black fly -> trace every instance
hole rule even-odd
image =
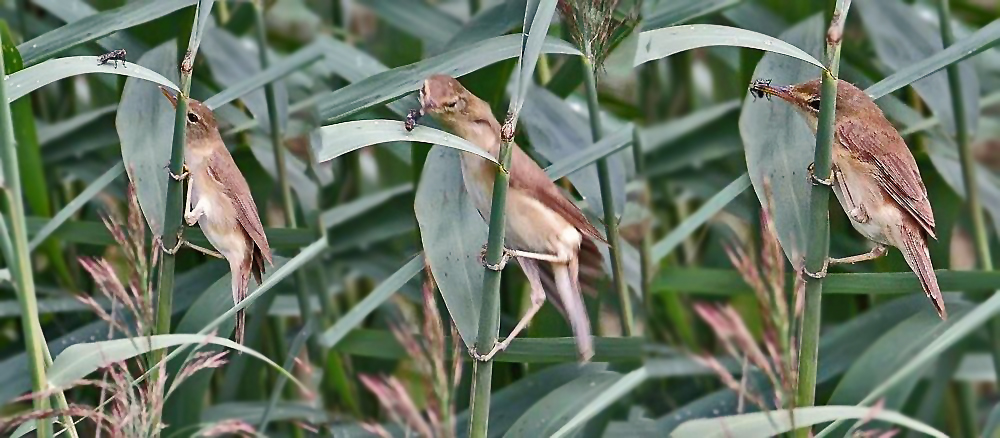
[[[97,65],[105,65],[109,63],[114,63],[116,69],[118,65],[118,61],[121,61],[122,65],[125,66],[126,58],[126,51],[123,49],[118,49],[102,55],[98,58],[99,64]]]
[[[755,79],[751,84],[749,88],[750,93],[754,96],[754,101],[758,98],[767,98],[769,101],[771,96],[764,91],[764,87],[769,87],[771,83],[771,79]]]
[[[414,128],[418,120],[421,118],[422,114],[419,109],[413,109],[408,112],[408,114],[405,119],[404,126],[407,131],[412,131]]]

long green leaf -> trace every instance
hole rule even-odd
[[[420,272],[424,264],[423,254],[418,254],[388,278],[381,283],[363,300],[354,306],[331,327],[318,336],[318,343],[326,348],[333,348],[353,329],[362,323],[364,319],[402,287],[406,283]]]
[[[48,221],[42,229],[37,232],[32,233],[32,237],[29,243],[29,250],[33,251],[46,239],[76,213],[81,208],[95,196],[124,172],[124,164],[120,162],[113,166],[106,172],[92,182],[70,202],[65,205],[52,219]]]
[[[634,126],[630,124],[609,135],[604,137],[597,143],[579,150],[565,158],[555,162],[544,170],[551,180],[556,180],[578,171],[596,162],[601,159],[621,151],[632,145]]]
[[[96,56],[77,56],[49,60],[10,75],[6,79],[11,90],[8,96],[8,101],[14,101],[41,87],[64,78],[87,73],[107,73],[133,77],[146,80],[175,90],[179,89],[173,82],[159,74],[140,65],[131,63],[117,67],[111,64],[100,65]]]
[[[667,293],[679,291],[696,294],[725,295],[753,293],[738,272],[732,270],[697,268],[672,268],[664,271],[655,279],[651,288],[656,293]],[[824,294],[869,294],[884,295],[922,293],[919,281],[910,271],[902,272],[868,273],[829,273],[825,280],[824,287]],[[936,270],[935,274],[943,291],[986,290],[1000,284],[1000,274],[992,272]],[[786,284],[791,285],[793,277],[789,274]]]
[[[323,57],[324,45],[317,42],[300,49],[291,55],[272,65],[266,69],[246,78],[242,81],[231,86],[202,102],[211,109],[218,108],[250,92],[282,78],[302,68]]]
[[[774,219],[777,236],[787,259],[795,266],[801,265],[809,235],[808,229],[811,185],[807,182],[807,167],[814,159],[814,134],[793,107],[777,100],[773,102],[746,96],[739,120],[739,128],[745,151],[748,173],[761,206],[766,206]],[[816,78],[816,71],[807,65],[787,57],[766,53],[753,71],[754,77],[772,79],[775,84],[793,84]],[[825,24],[822,15],[816,14],[783,33],[780,37],[812,54],[821,55],[824,47]]]
[[[947,435],[930,426],[894,411],[852,406],[821,406],[789,410],[785,409],[717,418],[691,420],[679,426],[671,436],[679,438],[725,438],[731,436],[733,431],[738,431],[740,437],[753,438],[765,438],[789,432],[795,428],[805,427],[841,419],[857,419],[870,418],[891,423],[938,438],[947,438]]]
[[[195,4],[197,0],[143,0],[129,3],[121,7],[85,17],[17,46],[24,59],[25,65],[31,65],[69,48],[107,36],[117,31],[151,21],[188,6]]]
[[[168,171],[165,167],[171,162],[171,143],[174,121],[174,109],[158,88],[145,82],[128,79],[125,84],[115,123],[121,145],[121,154],[130,181],[134,184],[137,198],[147,224],[155,236],[163,236],[167,201]],[[179,78],[177,66],[177,45],[171,40],[147,52],[139,61],[155,71],[175,80]]]
[[[886,379],[868,393],[868,394],[858,405],[868,405],[874,402],[900,383],[922,368],[941,353],[957,343],[965,339],[969,334],[983,326],[988,320],[1000,312],[1000,294],[995,294],[961,318],[948,321],[949,327],[905,364],[899,368]],[[823,430],[816,438],[821,438],[834,430],[844,421],[838,421]]]
[[[474,346],[478,335],[482,296],[483,268],[477,256],[487,240],[487,227],[464,187],[459,153],[435,145],[428,154],[414,202],[414,209],[420,231],[421,242],[431,270],[450,315],[467,348]]]
[[[117,362],[123,361],[153,350],[182,345],[196,345],[208,343],[222,346],[252,355],[271,366],[291,379],[303,389],[307,388],[293,376],[285,371],[277,364],[258,352],[227,339],[212,335],[194,334],[172,334],[77,344],[68,348],[57,356],[49,370],[49,385],[54,388],[66,388],[93,372]]]
[[[425,51],[436,52],[460,29],[461,23],[439,8],[422,1],[411,1],[402,6],[398,0],[361,0],[358,2],[368,8],[381,18],[394,27],[424,41]]]
[[[743,192],[751,185],[749,175],[745,174],[735,180],[707,201],[696,211],[690,215],[667,235],[652,247],[652,263],[656,264],[671,252],[696,230]]]
[[[652,30],[680,24],[703,16],[710,15],[741,3],[743,0],[675,0],[671,1],[662,1],[658,3],[645,14],[641,25],[644,30]]]
[[[590,400],[583,406],[559,429],[550,436],[554,438],[569,436],[586,422],[651,378],[660,378],[678,376],[690,376],[711,373],[710,369],[687,358],[679,359],[652,359],[639,368],[622,376],[616,381],[607,387],[605,391],[597,395]]]
[[[520,363],[561,363],[578,362],[579,354],[573,337],[528,338],[516,337],[507,349],[497,354],[493,359],[497,362]],[[398,360],[409,357],[405,349],[400,345],[391,332],[384,330],[375,330],[355,329],[347,334],[332,350],[339,352],[364,357]],[[594,337],[595,354],[591,361],[598,362],[637,363],[643,359],[644,351],[644,340],[638,337]],[[472,357],[467,354],[467,349],[463,348],[461,356],[464,361],[473,361]]]
[[[944,50],[938,28],[921,17],[919,12],[911,6],[898,1],[859,1],[857,7],[861,10],[859,15],[880,60],[890,68],[897,70],[904,69],[928,58]],[[938,71],[910,84],[934,114],[940,118],[946,131],[953,136],[956,132],[955,119],[946,71]],[[971,62],[962,62],[958,64],[961,77],[963,99],[966,109],[966,114],[976,114],[980,89],[978,78]],[[968,117],[965,129],[969,134],[975,134],[979,117]]]
[[[321,141],[314,151],[317,162],[325,162],[366,146],[382,143],[401,141],[435,144],[452,148],[477,155],[496,164],[496,159],[482,148],[473,144],[462,138],[452,134],[432,128],[418,125],[411,131],[407,131],[402,122],[389,120],[360,120],[321,127],[318,131],[321,136]]]
[[[526,437],[559,436],[556,432],[564,425],[583,407],[587,405],[590,401],[604,393],[622,378],[620,374],[615,372],[606,371],[582,376],[553,391],[538,401],[504,434],[504,438]]]
[[[1000,41],[1000,20],[996,20],[980,29],[970,36],[962,39],[945,49],[931,56],[915,62],[865,90],[873,99],[877,99],[938,71],[956,62],[966,59],[994,46]]]
[[[424,79],[433,74],[438,73],[460,76],[497,62],[519,56],[521,47],[521,33],[493,38],[408,65],[383,72],[359,81],[319,98],[318,112],[320,120],[330,123],[376,105],[383,104],[420,88]],[[548,38],[542,46],[542,52],[579,55],[579,51],[564,41]]]
[[[805,51],[784,41],[762,34],[738,28],[716,25],[700,24],[677,26],[642,32],[639,37],[638,45],[633,65],[637,66],[649,61],[669,56],[673,54],[692,49],[713,46],[731,46],[758,49],[795,58],[825,70],[822,63]]]

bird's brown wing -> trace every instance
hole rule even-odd
[[[565,197],[539,166],[518,147],[513,145],[510,184],[515,189],[529,192],[531,196],[553,210],[584,234],[601,242],[608,243],[605,239],[577,206]]]
[[[876,170],[875,177],[881,187],[901,206],[912,215],[920,225],[930,236],[935,238],[935,223],[932,209],[915,161],[905,143],[888,121],[882,118],[869,123],[880,126],[866,126],[857,121],[849,120],[838,124],[837,134],[843,145],[857,158],[874,166]]]
[[[211,155],[208,161],[208,174],[225,189],[227,197],[231,200],[239,222],[260,250],[260,254],[269,264],[273,264],[271,253],[256,206],[252,198],[247,182],[239,170],[228,151],[224,149]]]

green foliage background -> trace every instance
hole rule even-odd
[[[32,402],[14,399],[33,390],[31,359],[45,347],[56,360],[48,372],[93,372],[98,365],[66,365],[62,352],[106,348],[107,326],[73,296],[101,296],[76,258],[93,255],[121,265],[121,251],[100,221],[107,211],[125,212],[128,179],[134,181],[145,218],[155,235],[173,230],[165,169],[174,143],[173,112],[153,83],[134,77],[150,70],[183,87],[178,57],[200,40],[189,93],[215,109],[225,140],[253,193],[278,263],[252,298],[246,346],[275,362],[273,367],[242,353],[221,369],[198,372],[165,401],[163,436],[186,436],[202,424],[240,418],[268,436],[365,436],[361,422],[379,423],[398,437],[405,434],[360,382],[358,375],[393,375],[405,384],[420,409],[428,402],[413,358],[389,329],[405,314],[421,312],[425,257],[441,290],[440,310],[469,346],[475,343],[484,293],[478,253],[488,229],[461,194],[456,140],[432,128],[403,135],[400,121],[417,103],[413,93],[430,73],[450,73],[491,105],[500,121],[515,92],[519,61],[540,56],[524,94],[516,140],[600,224],[606,207],[613,207],[626,245],[621,251],[637,327],[633,337],[624,336],[620,299],[608,278],[590,286],[599,293],[587,300],[597,337],[594,363],[578,364],[569,326],[550,304],[537,315],[529,331],[494,361],[489,436],[728,436],[721,422],[681,423],[754,411],[692,355],[726,356],[714,334],[692,309],[695,302],[730,303],[759,339],[763,329],[759,306],[724,249],[759,240],[764,181],[772,184],[777,232],[789,258],[804,256],[810,229],[794,218],[811,210],[804,172],[817,144],[804,123],[787,115],[784,104],[750,97],[746,85],[761,77],[782,85],[817,77],[821,69],[790,57],[743,48],[722,37],[717,44],[685,43],[655,30],[689,24],[723,25],[781,39],[821,60],[833,1],[671,0],[622,1],[613,17],[628,22],[614,34],[597,80],[604,138],[591,141],[584,65],[566,22],[556,14],[536,54],[522,43],[524,20],[552,2],[533,0],[280,0],[259,2],[175,0],[21,0],[0,2],[7,94],[33,81],[42,87],[9,104],[13,131],[2,147],[16,148],[17,163],[5,162],[0,177],[4,193],[0,279],[0,397],[4,417],[32,410]],[[938,320],[897,250],[874,262],[834,267],[824,283],[820,320],[816,409],[797,412],[798,426],[864,417],[878,399],[893,413],[880,420],[953,436],[995,436],[1000,420],[993,358],[1000,356],[991,320],[1000,310],[1000,277],[982,257],[996,248],[1000,221],[1000,50],[1000,7],[995,1],[959,0],[949,2],[956,47],[942,50],[939,0],[855,0],[847,18],[839,76],[868,91],[905,136],[927,186],[939,233],[930,248],[949,310],[949,320]],[[227,335],[233,328],[226,264],[185,249],[174,260],[170,333]],[[516,268],[502,276],[500,334],[506,333],[528,305],[526,283]],[[830,204],[830,254],[837,257],[868,250],[834,201]],[[475,368],[467,362],[454,399],[457,436],[466,436],[474,419],[468,408]],[[121,47],[128,50],[128,65],[109,74],[86,62],[56,66],[52,59],[99,55]],[[988,216],[982,227],[968,210],[961,150],[967,142],[978,175],[973,191]],[[732,436],[765,436],[792,428],[746,416]],[[634,66],[641,35],[678,53]],[[752,391],[771,391],[759,372],[725,361]],[[597,160],[608,159],[610,192],[600,190]],[[96,391],[69,390],[69,400],[95,404]],[[309,391],[297,391],[275,367],[282,365]],[[186,228],[183,235],[194,244],[209,245],[197,228]],[[35,304],[42,338],[30,339]],[[151,349],[124,345],[128,358]],[[198,25],[195,4],[212,14]],[[165,374],[175,376],[182,366],[174,360]],[[23,215],[12,201],[21,193]]]

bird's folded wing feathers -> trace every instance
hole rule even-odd
[[[246,182],[232,158],[229,154],[215,153],[209,159],[208,171],[210,176],[224,188],[228,197],[232,202],[239,222],[260,249],[261,254],[269,264],[273,264],[271,253],[256,206],[250,196],[250,191]]]
[[[519,148],[514,146],[512,157],[510,185],[517,190],[523,190],[530,193],[532,197],[557,213],[583,233],[603,243],[608,243],[601,234],[574,203],[567,199],[539,166]]]
[[[918,172],[916,163],[902,139],[890,125],[887,129],[872,129],[853,120],[838,124],[837,134],[843,145],[858,158],[873,165],[877,171],[876,178],[882,188],[901,206],[912,215],[926,232],[933,237],[935,225],[933,214],[927,195],[926,189]],[[889,132],[887,137],[875,138],[877,132]],[[886,121],[880,121],[876,123],[889,123]]]

